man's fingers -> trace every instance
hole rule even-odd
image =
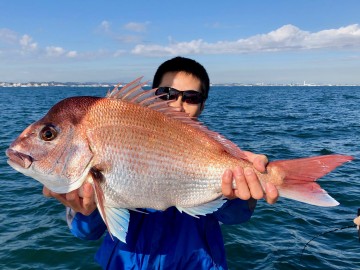
[[[233,171],[233,175],[235,179],[236,185],[235,195],[239,198],[243,200],[247,200],[250,199],[251,195],[247,182],[245,177],[243,168],[242,168],[238,166]]]
[[[43,189],[43,194],[44,196],[50,198],[48,197],[53,197],[51,195],[51,191],[47,188],[44,186]]]
[[[268,160],[266,156],[264,155],[257,155],[253,161],[253,164],[254,168],[260,172],[265,172],[267,163],[268,163]]]
[[[90,215],[97,207],[95,202],[94,191],[92,185],[88,183],[84,183],[83,187],[77,190],[75,190],[65,194],[60,194],[53,192],[44,186],[43,189],[43,194],[45,197],[54,198],[64,205],[71,208],[76,212],[79,212],[85,215]]]
[[[68,207],[70,207],[69,203],[67,202],[66,195],[64,194],[60,194],[50,191],[50,196],[48,197],[52,197],[54,198],[64,205]]]
[[[82,208],[81,202],[79,197],[78,195],[78,191],[76,190],[70,192],[65,194],[66,201],[69,207],[73,209],[73,210],[77,212],[81,212]]]
[[[267,156],[259,154],[255,154],[251,152],[247,151],[244,151],[244,153],[249,162],[251,162],[256,170],[263,173],[266,169],[266,165],[268,164],[268,160]]]
[[[96,208],[96,204],[94,198],[94,193],[92,185],[88,183],[85,183],[83,187],[83,196],[82,203],[83,209],[82,213],[85,215],[88,215],[92,213]]]
[[[266,183],[265,188],[265,197],[266,201],[270,204],[272,204],[276,203],[277,200],[279,196],[279,194],[277,189],[274,185],[270,183]]]
[[[234,191],[232,187],[233,175],[231,170],[227,169],[224,173],[222,177],[222,191],[223,195],[229,199],[231,199],[236,198]]]
[[[91,184],[87,182],[86,181],[83,185],[83,197],[90,198],[90,197],[93,198],[94,194],[93,188],[92,184]]]
[[[255,199],[259,199],[263,198],[264,194],[262,187],[259,180],[258,180],[257,176],[252,168],[248,167],[247,166],[244,170],[245,177],[250,193],[251,197]]]
[[[358,227],[360,224],[360,215],[358,218],[357,216],[354,220],[354,222]]]

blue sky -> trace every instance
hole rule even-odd
[[[140,76],[150,81],[156,69],[163,61],[179,55],[192,58],[203,64],[208,71],[212,83],[227,83],[231,82],[248,83],[319,83],[360,84],[360,0],[244,0],[204,1],[200,0],[166,1],[161,0],[133,1],[110,0],[106,1],[81,0],[75,1],[21,0],[0,1],[0,82],[54,81],[101,82],[128,81]]]

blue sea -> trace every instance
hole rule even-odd
[[[320,185],[340,202],[340,206],[329,208],[318,207],[282,198],[274,205],[269,205],[263,200],[259,201],[252,219],[248,222],[240,225],[222,226],[226,247],[229,269],[360,269],[360,244],[356,227],[339,229],[353,225],[352,221],[360,207],[360,176],[359,167],[360,147],[360,87],[333,86],[329,87],[274,87],[233,87],[217,86],[211,88],[210,96],[200,120],[211,129],[221,133],[245,150],[266,154],[270,160],[294,158],[335,153],[339,153],[355,156],[355,160],[340,167],[333,172],[319,180]],[[92,257],[102,241],[86,241],[80,240],[71,235],[66,224],[64,207],[55,200],[42,197],[42,186],[37,182],[13,170],[6,162],[5,150],[24,128],[44,115],[51,106],[65,97],[83,95],[103,96],[108,89],[102,88],[41,87],[37,88],[0,88],[0,239],[0,269],[100,269]]]

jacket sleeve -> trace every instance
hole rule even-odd
[[[88,216],[82,215],[84,214],[74,212],[71,208],[67,208],[67,219],[68,225],[72,234],[77,237],[86,240],[96,240],[100,238],[106,230],[106,226],[102,219],[100,214],[97,209],[92,213]]]
[[[245,200],[238,199],[235,199],[231,200],[227,200],[227,202],[219,209],[215,212],[214,213],[215,216],[218,220],[220,222],[227,225],[238,224],[245,222],[247,222],[251,217],[254,211],[256,204],[257,201],[253,199]]]

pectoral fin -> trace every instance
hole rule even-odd
[[[106,180],[101,172],[101,171],[93,167],[90,171],[93,181],[97,202],[97,206],[101,216],[105,223],[107,227],[109,233],[111,237],[114,236],[126,244],[126,236],[128,229],[130,215],[128,210],[120,208],[108,207],[105,204],[105,199],[103,191],[100,184]]]

